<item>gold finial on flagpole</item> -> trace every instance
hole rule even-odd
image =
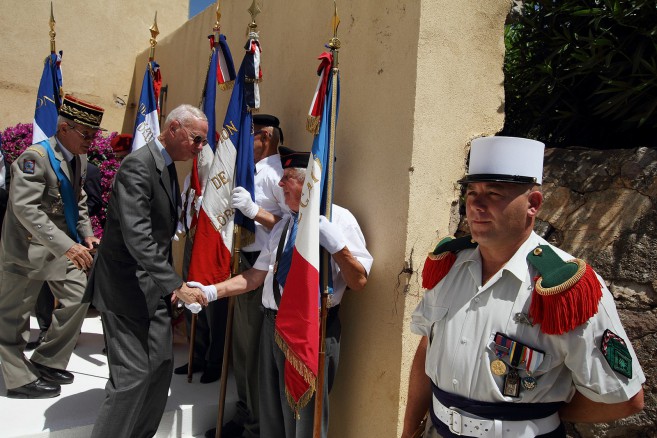
[[[155,47],[157,43],[156,39],[160,32],[159,31],[157,24],[157,11],[156,11],[154,20],[153,24],[149,29],[151,34],[150,43],[150,47],[151,45],[149,56],[149,60],[153,60],[154,59]]]
[[[219,43],[220,34],[221,28],[220,24],[221,16],[221,0],[217,0],[216,13],[216,20],[215,24],[213,28],[214,36],[214,44],[216,47]]]
[[[50,43],[51,53],[56,53],[56,49],[55,36],[56,36],[55,27],[56,22],[55,22],[53,10],[53,5],[51,1],[51,13],[49,23],[50,29],[49,33],[50,37]]]
[[[252,20],[248,27],[248,31],[249,33],[254,32],[256,32],[257,28],[256,19],[257,15],[262,11],[257,3],[257,0],[253,0],[251,5],[248,11],[250,13]]]
[[[337,9],[337,5],[336,0],[333,0],[334,6],[334,14],[332,20],[333,36],[329,42],[329,47],[332,52],[334,57],[333,62],[333,68],[337,70],[338,64],[338,52],[340,48],[341,43],[337,35],[338,28],[340,23],[340,19],[338,15]]]

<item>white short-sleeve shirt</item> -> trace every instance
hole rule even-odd
[[[262,303],[266,309],[278,310],[273,293],[273,271],[276,260],[276,255],[281,236],[292,215],[288,214],[272,228],[268,244],[262,249],[259,257],[253,267],[259,270],[268,271],[263,288]],[[354,257],[359,261],[369,275],[373,259],[366,247],[366,243],[361,230],[354,216],[347,210],[334,204],[332,208],[332,222],[338,225],[343,233],[349,250]],[[337,263],[332,263],[333,293],[330,299],[330,306],[335,306],[340,303],[347,286],[345,281],[340,274],[340,270]],[[291,224],[286,233],[285,241],[287,241],[290,230]],[[284,290],[279,286],[282,295]]]
[[[595,402],[616,403],[628,400],[638,392],[645,378],[634,351],[622,326],[611,294],[598,275],[603,293],[597,312],[589,321],[562,335],[547,335],[541,332],[539,326],[516,321],[515,314],[528,314],[535,277],[538,273],[526,260],[526,256],[538,245],[549,244],[533,232],[506,265],[485,284],[481,284],[482,261],[478,248],[460,251],[450,272],[433,289],[428,290],[412,316],[411,331],[429,338],[425,369],[426,373],[437,386],[444,391],[479,401],[490,402],[543,403],[549,402],[569,401],[577,390]],[[538,381],[535,390],[521,389],[518,398],[503,395],[503,376],[493,375],[490,363],[497,358],[493,340],[497,331],[530,347],[545,352],[544,360],[532,375]],[[601,338],[606,328],[625,340],[632,357],[632,378],[627,378],[611,368],[601,351]],[[572,260],[572,256],[554,247],[556,253],[564,260]],[[521,367],[520,378],[525,375]]]
[[[259,161],[255,165],[254,187],[255,201],[257,205],[272,214],[279,217],[290,211],[285,204],[283,190],[278,184],[283,175],[283,171],[279,155],[275,154],[264,158]],[[255,242],[243,247],[241,251],[250,252],[259,251],[266,246],[269,239],[270,230],[264,226],[256,222],[255,225],[256,229]]]

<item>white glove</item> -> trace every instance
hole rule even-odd
[[[183,223],[179,221],[177,225],[176,231],[172,238],[173,241],[179,241],[182,236],[183,238],[186,234],[184,228]]]
[[[187,286],[191,288],[199,288],[205,295],[208,301],[211,302],[217,300],[217,288],[213,285],[204,285],[198,282],[188,281]]]
[[[198,303],[195,303],[197,302],[189,304],[185,303],[185,307],[192,312],[192,313],[197,314],[202,310],[202,306]]]
[[[258,214],[259,208],[257,204],[251,199],[251,195],[247,190],[242,187],[237,187],[233,188],[231,203],[231,207],[239,209],[244,215],[250,219],[252,219]]]
[[[346,240],[339,226],[329,221],[324,215],[320,216],[319,229],[319,235],[320,245],[326,249],[330,254],[334,254],[346,247]]]

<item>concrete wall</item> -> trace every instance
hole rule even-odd
[[[366,0],[339,3],[341,51],[340,60],[342,95],[337,137],[335,202],[350,209],[359,220],[375,262],[366,291],[346,294],[341,311],[343,330],[340,370],[331,397],[331,437],[398,437],[405,404],[408,370],[419,337],[409,333],[407,324],[421,292],[417,273],[399,276],[407,260],[412,260],[413,270],[418,270],[435,240],[437,229],[440,235],[448,233],[452,204],[458,196],[454,183],[463,173],[468,141],[475,136],[495,133],[503,124],[503,23],[511,4],[502,0],[483,0],[479,2]],[[259,25],[264,79],[261,85],[262,112],[276,114],[281,120],[287,146],[309,151],[313,137],[305,131],[305,118],[316,83],[317,57],[331,36],[332,2],[289,2],[273,0],[265,2],[257,21]],[[169,92],[165,112],[181,103],[199,104],[209,53],[207,38],[216,17],[211,7],[159,43],[156,56]],[[250,2],[222,3],[222,32],[227,36],[236,64],[241,63]],[[147,56],[146,51],[137,58],[130,102],[136,103]],[[230,94],[222,91],[217,98],[217,115],[221,123]],[[126,113],[125,127],[131,131],[135,113],[132,106]],[[178,165],[181,180],[191,165]]]
[[[157,10],[158,16],[157,20],[161,37],[175,30],[187,20],[188,0],[144,0],[136,2],[132,0],[115,0],[108,2],[101,2],[82,0],[53,0],[57,50],[63,50],[63,84],[64,90],[106,108],[103,126],[111,131],[121,131],[125,112],[125,102],[128,100],[135,56],[149,46],[150,28]],[[0,129],[20,123],[32,123],[37,91],[43,68],[43,61],[50,52],[49,22],[50,16],[50,2],[43,0],[0,0],[0,102]]]

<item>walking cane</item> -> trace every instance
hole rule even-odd
[[[228,371],[230,360],[232,341],[232,334],[234,310],[234,303],[235,297],[228,297],[228,310],[224,350],[220,388],[220,395],[215,436],[217,438],[221,438],[221,431],[223,423],[227,387]],[[239,274],[240,258],[240,251],[241,227],[238,225],[234,225],[233,238],[233,255],[231,271],[233,277]]]
[[[188,357],[188,369],[187,378],[188,384],[192,382],[193,367],[194,349],[196,333],[198,314],[194,313],[192,316],[191,325],[190,341]]]

